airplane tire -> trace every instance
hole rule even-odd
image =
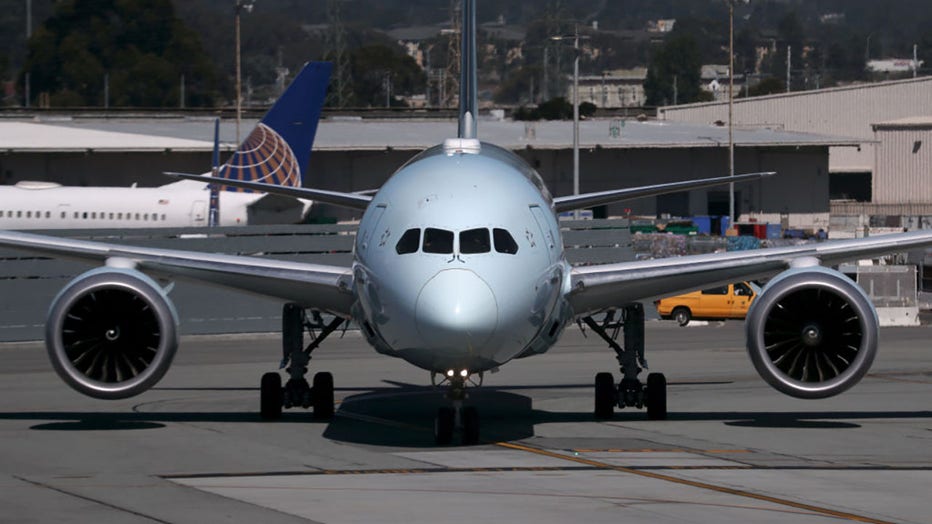
[[[596,375],[595,380],[595,407],[594,411],[596,419],[608,419],[612,418],[616,401],[617,394],[612,373],[602,372]]]
[[[672,318],[681,326],[687,326],[691,319],[691,313],[689,309],[685,307],[676,307],[672,313]]]
[[[314,375],[313,382],[313,398],[314,418],[320,420],[329,420],[333,418],[334,412],[334,391],[333,378],[331,372],[319,372]]]
[[[476,445],[479,441],[479,417],[477,409],[473,406],[463,407],[461,412],[462,422],[462,441],[463,445]]]
[[[648,420],[666,420],[667,416],[666,381],[665,376],[661,373],[650,373],[647,378],[646,393],[646,403]]]
[[[435,441],[437,445],[449,445],[452,441],[453,433],[454,429],[455,413],[452,407],[442,407],[437,410],[437,415],[435,419],[434,430]]]
[[[275,420],[281,418],[283,403],[283,392],[281,382],[281,376],[275,372],[270,372],[262,375],[260,386],[260,415],[263,420]]]

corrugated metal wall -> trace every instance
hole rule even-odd
[[[734,100],[734,121],[737,126],[772,126],[787,130],[859,138],[865,141],[859,154],[851,148],[833,148],[830,167],[833,172],[862,168],[871,169],[874,163],[869,143],[874,139],[871,124],[912,116],[927,114],[932,110],[932,77],[912,79],[742,99]],[[728,102],[661,107],[658,111],[658,118],[680,122],[703,123],[707,124],[718,120],[727,121]],[[839,149],[846,150],[840,155],[836,155]]]
[[[872,181],[873,189],[873,202],[879,204],[911,204],[932,203],[932,124],[924,126],[885,126],[877,128],[876,162]],[[932,112],[932,104],[924,108],[928,112]]]

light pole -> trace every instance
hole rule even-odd
[[[580,191],[579,172],[579,108],[578,91],[579,59],[580,55],[579,48],[579,40],[588,38],[588,36],[580,36],[578,30],[578,26],[574,28],[574,34],[565,36],[552,36],[550,40],[559,41],[572,39],[574,42],[574,63],[573,86],[573,194],[578,195]],[[578,209],[573,212],[574,219],[579,219],[580,215]]]
[[[737,2],[741,2],[747,4],[749,0],[727,0],[729,9],[729,64],[728,121],[729,163],[729,177],[735,176],[735,156],[733,132],[734,67],[734,7]],[[734,183],[729,183],[729,228],[734,227],[735,219],[735,200]],[[745,77],[745,82],[747,82],[747,73]]]
[[[241,11],[251,12],[254,5],[253,0],[236,0],[234,12],[235,38],[235,51],[236,103],[236,143],[240,144],[241,101],[242,103],[241,90],[241,63],[240,40],[240,17]]]
[[[733,73],[734,67],[734,0],[729,0],[729,89],[728,98],[729,104],[728,127],[729,151],[729,176],[734,177],[734,163],[733,117],[733,99],[734,95],[733,84],[734,77]],[[734,227],[735,219],[735,204],[734,183],[729,183],[729,228]]]

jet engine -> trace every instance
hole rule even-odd
[[[53,301],[46,326],[46,347],[54,369],[69,386],[89,396],[104,399],[120,399],[136,395],[148,389],[160,380],[170,366],[178,345],[177,313],[162,288],[148,276],[134,269],[104,267],[89,271],[77,277],[64,288]]]
[[[853,281],[839,272],[819,266],[790,269],[772,280],[748,311],[746,325],[748,354],[761,377],[777,390],[794,397],[808,399],[826,398],[843,392],[858,382],[868,371],[876,354],[878,342],[878,320],[876,311],[866,293]]]

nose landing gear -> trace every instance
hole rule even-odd
[[[444,406],[439,408],[434,422],[434,435],[436,444],[444,446],[451,445],[456,428],[460,430],[462,445],[476,445],[479,441],[479,417],[477,408],[473,406],[463,406],[463,402],[467,398],[466,389],[466,383],[468,379],[468,372],[464,370],[460,373],[448,372],[445,381],[449,383],[446,398],[452,402],[452,406]]]
[[[632,304],[622,308],[622,323],[614,321],[614,311],[609,312],[602,324],[598,323],[589,316],[582,319],[586,324],[615,350],[623,377],[620,383],[616,387],[611,373],[603,372],[595,376],[595,406],[594,413],[597,419],[611,419],[615,408],[634,407],[639,409],[646,408],[649,420],[664,420],[667,416],[666,389],[666,379],[662,373],[649,373],[646,384],[640,382],[638,375],[647,365],[644,355],[644,313],[642,304]],[[624,333],[624,347],[620,346],[616,340],[621,329]]]

